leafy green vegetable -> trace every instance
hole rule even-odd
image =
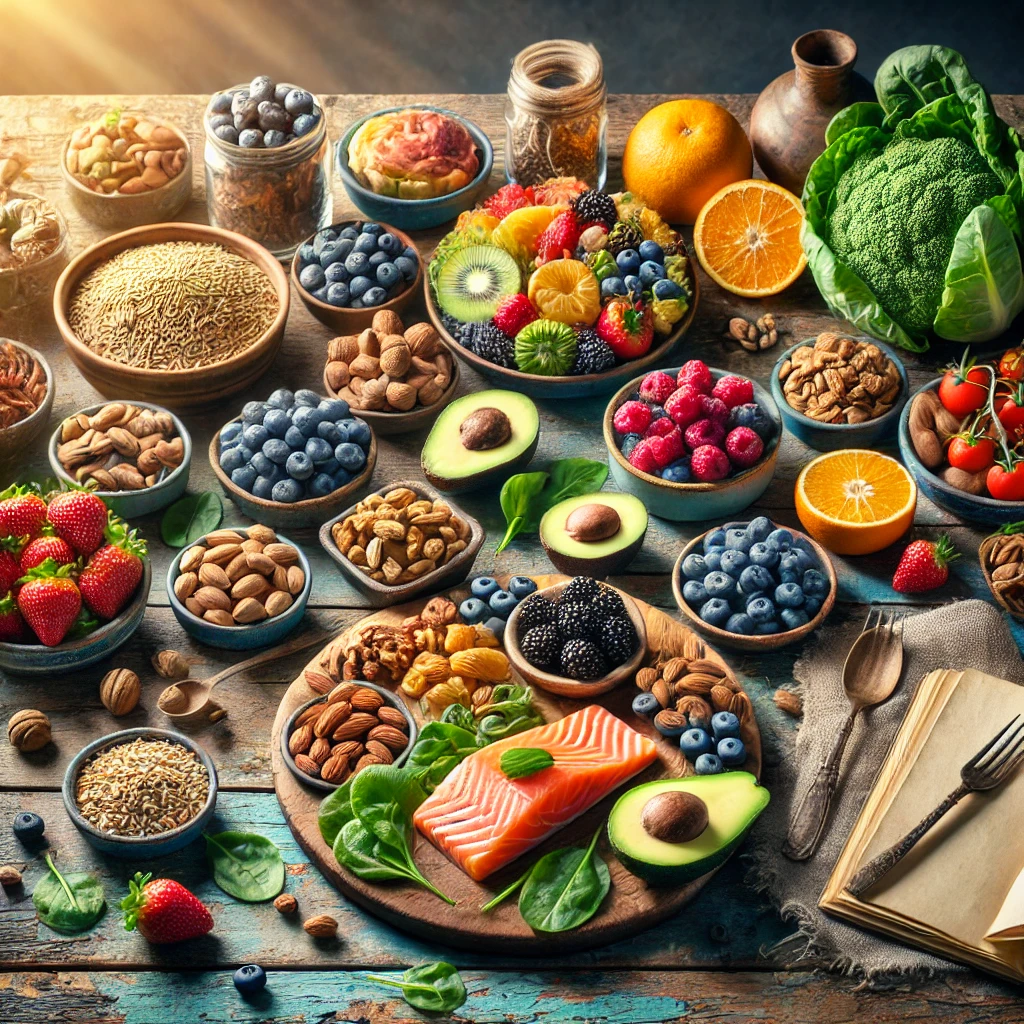
[[[63,876],[53,864],[50,854],[46,852],[45,859],[49,873],[40,878],[33,890],[32,899],[40,920],[55,931],[67,934],[73,934],[88,930],[99,920],[105,910],[105,898],[102,886],[97,879],[87,873],[79,873]]]
[[[522,747],[508,749],[503,752],[499,760],[500,769],[507,778],[512,779],[526,778],[555,765],[555,759],[549,752],[541,748],[531,748]]]
[[[451,1013],[463,1004],[467,996],[464,984],[456,968],[448,962],[434,962],[405,970],[401,981],[378,975],[367,975],[366,980],[387,986],[401,988],[405,1000],[412,1006],[423,1011]]]
[[[540,725],[545,724],[545,720],[532,704],[532,688],[511,683],[494,685],[489,704],[485,705],[485,713],[478,723],[477,734],[480,745],[485,745]]]
[[[458,725],[445,721],[429,722],[421,731],[401,770],[411,775],[426,793],[431,793],[458,764],[481,746],[476,734]]]
[[[507,530],[495,552],[501,552],[524,527],[533,502],[542,491],[548,479],[548,474],[544,472],[514,474],[506,480],[500,492],[500,504],[507,521]]]
[[[343,826],[354,819],[354,813],[351,804],[351,788],[352,780],[350,779],[332,792],[321,802],[318,812],[318,827],[323,838],[328,845],[333,847],[335,841]]]
[[[163,515],[161,522],[161,535],[164,543],[171,547],[181,548],[194,543],[206,534],[216,529],[223,518],[223,506],[219,495],[212,491],[199,492],[201,493],[187,495],[170,506]]]
[[[882,128],[885,121],[885,112],[881,105],[875,102],[856,102],[838,112],[832,119],[826,129],[825,138],[826,146],[830,145],[838,138],[857,127],[870,126]]]
[[[439,721],[457,726],[469,732],[476,733],[476,720],[472,711],[460,703],[453,703],[444,709],[440,717]]]
[[[285,881],[285,866],[279,850],[273,842],[255,833],[227,831],[214,834],[204,833],[208,861],[216,884],[229,895],[246,902],[260,902],[272,899],[282,891]]]

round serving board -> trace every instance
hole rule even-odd
[[[596,829],[602,827],[614,802],[627,788],[653,780],[694,773],[676,743],[659,735],[651,722],[632,713],[630,703],[638,691],[630,681],[587,703],[559,697],[534,688],[534,703],[548,721],[558,720],[588,703],[598,703],[656,742],[659,759],[575,820],[546,839],[541,845],[478,884],[422,836],[417,834],[414,855],[418,868],[442,891],[457,902],[453,908],[417,885],[368,883],[340,867],[318,829],[317,814],[322,794],[304,785],[290,772],[281,755],[281,733],[291,713],[314,694],[302,672],[284,696],[274,723],[271,747],[275,788],[283,813],[300,846],[333,884],[356,903],[395,926],[427,940],[465,948],[526,955],[570,952],[602,945],[637,934],[672,915],[697,894],[715,872],[677,888],[652,888],[624,868],[610,851],[606,838],[599,841],[598,850],[610,867],[611,890],[597,914],[577,930],[555,934],[535,933],[521,918],[515,897],[485,915],[478,909],[548,850],[574,845],[586,846]],[[693,632],[658,609],[637,600],[646,622],[649,645],[644,665],[682,654],[686,639],[698,639]],[[349,633],[370,622],[395,625],[419,612],[426,599],[378,611],[350,628]],[[741,731],[749,756],[743,768],[760,777],[762,744],[755,720]],[[534,576],[540,589],[569,578],[560,575]],[[418,723],[425,721],[417,700],[405,700]],[[469,593],[465,587],[448,594],[457,604]],[[705,657],[727,666],[718,654],[705,646]],[[306,667],[321,672],[320,653]]]

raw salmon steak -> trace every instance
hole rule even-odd
[[[550,834],[578,817],[610,792],[650,764],[656,757],[655,744],[599,705],[591,705],[560,720],[494,743],[467,757],[416,810],[413,821],[419,830],[477,882],[536,846]],[[554,757],[555,765],[521,779],[507,779],[499,765],[502,753],[510,748],[543,748]]]

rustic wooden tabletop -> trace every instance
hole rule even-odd
[[[151,545],[153,585],[145,620],[131,642],[111,660],[72,676],[39,680],[0,675],[0,721],[25,706],[43,710],[52,720],[54,744],[27,757],[0,743],[0,863],[22,867],[26,884],[0,895],[0,1021],[8,1024],[55,1019],[76,1024],[158,1024],[241,1021],[419,1020],[418,1012],[362,980],[366,968],[389,972],[423,960],[448,959],[459,966],[471,995],[457,1018],[479,1022],[600,1021],[875,1022],[916,1019],[952,1024],[1020,1020],[1018,989],[956,966],[925,984],[872,993],[854,980],[815,972],[807,962],[790,963],[783,941],[795,930],[744,883],[742,858],[733,858],[694,902],[669,922],[631,940],[576,956],[518,960],[453,950],[412,939],[352,906],[309,864],[283,822],[271,781],[269,738],[276,707],[306,654],[231,680],[217,691],[229,717],[195,732],[216,762],[221,784],[217,827],[258,830],[280,846],[304,917],[327,912],[340,921],[337,941],[315,941],[269,905],[245,905],[227,898],[211,881],[199,846],[145,866],[101,857],[82,839],[64,814],[59,789],[66,764],[85,743],[118,727],[168,724],[155,705],[163,684],[148,665],[151,654],[168,646],[184,652],[200,679],[234,661],[229,653],[195,644],[177,625],[168,606],[164,577],[173,552],[161,544],[156,516],[136,522]],[[40,813],[63,863],[98,873],[112,905],[135,869],[157,868],[191,887],[212,909],[216,929],[201,941],[160,949],[125,931],[113,911],[89,934],[65,938],[37,921],[29,893],[45,867],[16,841],[6,824],[20,808]],[[74,252],[98,240],[103,232],[75,216],[64,196],[57,163],[61,143],[74,125],[111,107],[139,108],[171,119],[188,133],[195,155],[194,195],[183,219],[206,222],[202,159],[202,96],[37,96],[0,99],[0,156],[18,149],[31,160],[32,188],[54,199],[69,218]],[[787,334],[779,344],[812,336],[832,322],[809,273],[782,296],[762,303],[731,297],[702,276],[702,300],[684,352],[765,382],[781,348],[752,356],[722,336],[728,317],[775,313]],[[190,490],[218,488],[204,454],[212,434],[236,407],[279,386],[319,388],[329,333],[293,298],[284,345],[266,379],[226,407],[186,418],[195,443]],[[411,101],[430,101],[472,117],[495,142],[494,189],[502,184],[503,96],[328,96],[325,101],[332,140],[359,114]],[[765,783],[770,787],[781,735],[795,725],[772,704],[774,688],[791,682],[797,647],[766,656],[726,655],[754,699],[765,745]],[[707,526],[653,520],[641,554],[616,585],[675,614],[669,572],[682,544]],[[542,403],[539,461],[569,455],[606,458],[599,426],[605,398]],[[35,345],[51,360],[58,383],[51,424],[100,398],[66,358],[49,309],[0,322],[0,333]],[[521,538],[499,556],[493,553],[504,528],[496,493],[478,492],[459,500],[489,531],[475,567],[481,572],[546,573],[550,565],[535,538]],[[361,617],[360,601],[308,530],[297,535],[314,567],[308,626],[347,625]],[[836,558],[840,599],[830,624],[863,617],[865,603],[897,600],[889,585],[897,551],[854,560]],[[949,532],[964,552],[942,597],[988,596],[975,556],[981,532],[961,524],[922,498],[917,505],[915,537]],[[773,482],[755,509],[784,524],[797,525],[791,495],[795,477],[812,452],[787,433]],[[618,159],[629,130],[643,112],[669,96],[609,96],[609,186],[620,187]],[[113,665],[135,669],[145,684],[140,707],[115,723],[99,702],[98,680]],[[373,486],[419,475],[420,433],[382,439]],[[232,970],[250,961],[264,965],[271,981],[261,996],[245,1003],[232,987]],[[942,356],[905,357],[914,388],[934,376]],[[19,476],[46,475],[45,442],[41,438],[19,466]],[[999,111],[1012,125],[1024,124],[1024,97],[996,97]],[[754,96],[715,96],[746,123]],[[338,180],[334,186],[336,219],[356,214]],[[479,389],[482,378],[464,368],[460,391]],[[427,256],[440,231],[416,236]],[[245,522],[228,502],[225,526]]]

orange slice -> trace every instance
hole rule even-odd
[[[594,274],[583,262],[573,259],[557,259],[544,264],[533,273],[529,281],[528,296],[544,317],[570,325],[580,323],[591,325],[598,319],[601,311],[600,287]]]
[[[917,499],[917,487],[909,472],[895,459],[873,451],[848,449],[823,454],[806,465],[798,476],[795,489],[795,504],[798,517],[809,534],[831,551],[846,555],[860,555],[876,552],[896,541],[912,525]]]
[[[510,213],[492,230],[491,243],[503,249],[520,261],[530,259],[537,254],[537,239],[558,214],[567,208],[563,205],[523,207]]]
[[[699,262],[713,280],[728,291],[746,297],[763,297],[777,294],[794,282],[804,270],[806,259],[800,240],[803,210],[799,199],[784,188],[766,181],[749,179],[726,185],[708,200],[699,213],[694,226],[694,246]]]

